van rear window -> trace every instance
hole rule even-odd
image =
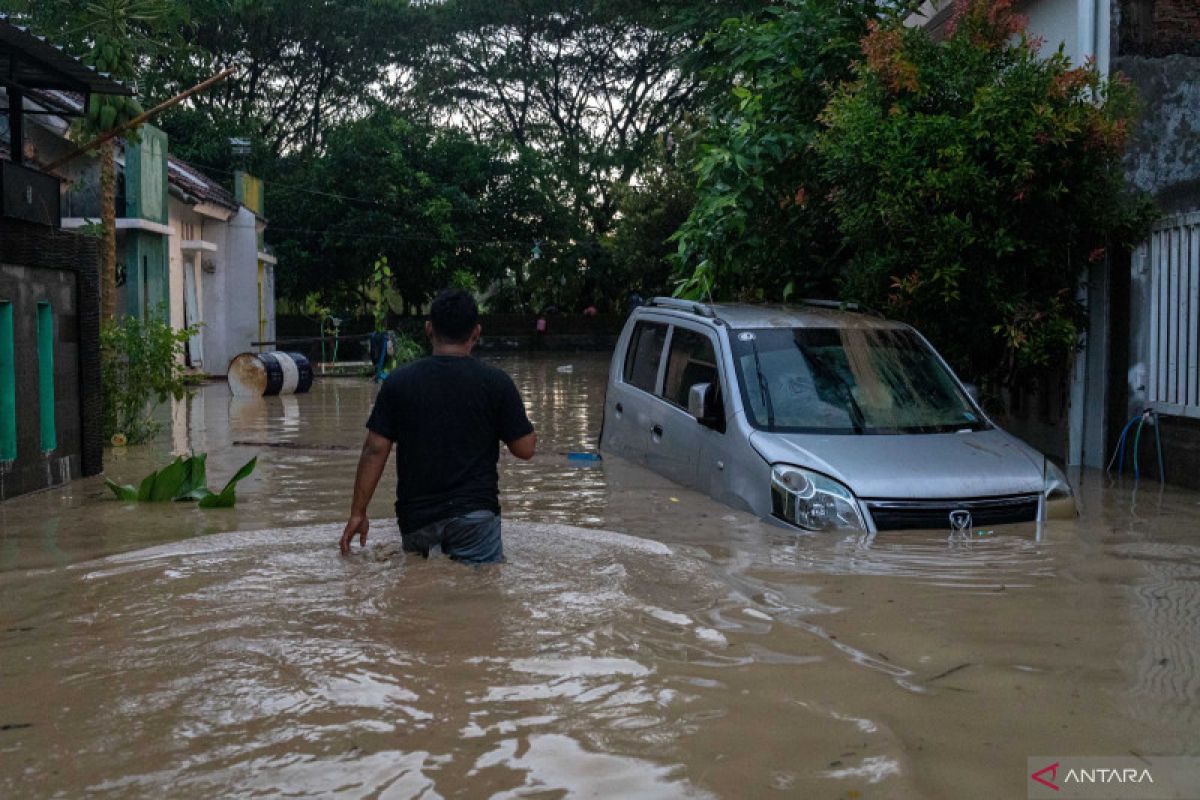
[[[623,377],[625,382],[650,393],[655,393],[659,368],[666,336],[667,328],[666,324],[647,322],[638,322],[631,337],[625,359]]]

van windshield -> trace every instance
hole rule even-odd
[[[906,329],[837,328],[769,329],[730,331],[739,386],[750,421],[755,427],[769,431],[838,434],[878,434],[929,433],[987,429],[988,425],[937,356],[918,336]]]

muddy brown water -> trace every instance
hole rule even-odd
[[[1049,526],[1042,537],[1004,531],[963,543],[938,532],[857,537],[796,535],[729,509],[614,458],[597,467],[575,466],[564,453],[596,448],[607,360],[593,356],[549,354],[498,359],[517,379],[540,433],[540,454],[531,462],[501,461],[507,564],[479,569],[400,554],[387,476],[371,509],[374,523],[367,551],[343,560],[336,551],[373,386],[361,380],[319,380],[310,395],[242,401],[215,384],[165,414],[165,432],[155,444],[107,454],[108,475],[131,483],[175,452],[208,451],[210,482],[219,486],[246,458],[259,454],[259,470],[239,487],[237,509],[202,511],[186,505],[128,506],[110,499],[98,479],[0,504],[0,796],[679,797],[1024,797],[1030,755],[1200,755],[1200,494],[1082,475],[1082,518]]]

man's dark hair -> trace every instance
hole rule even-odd
[[[435,336],[440,340],[451,343],[462,343],[467,341],[478,321],[478,307],[472,295],[467,291],[460,289],[445,289],[436,296],[431,305],[430,317]]]

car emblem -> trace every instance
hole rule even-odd
[[[957,509],[949,512],[949,519],[951,530],[956,531],[969,531],[973,526],[973,521],[971,512],[964,509]]]

